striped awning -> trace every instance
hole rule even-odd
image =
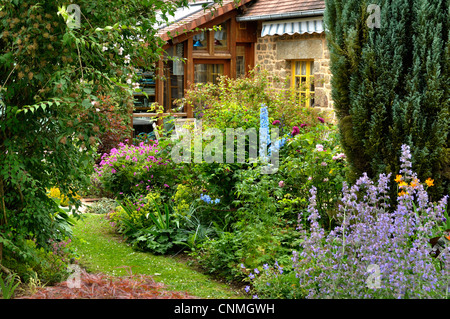
[[[261,37],[268,35],[270,36],[275,35],[281,35],[286,34],[290,35],[294,34],[315,33],[320,33],[324,32],[323,17],[318,17],[314,18],[307,18],[291,20],[280,20],[263,22],[262,27]]]

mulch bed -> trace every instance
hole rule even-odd
[[[67,281],[61,282],[53,286],[39,288],[35,294],[17,297],[14,299],[198,299],[186,293],[167,290],[167,288],[164,284],[155,282],[151,276],[139,275],[134,275],[118,277],[110,276],[103,274],[89,274],[85,270],[81,270],[80,275],[80,288],[73,287],[73,282],[69,283]]]

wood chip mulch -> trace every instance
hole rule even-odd
[[[79,287],[74,286],[75,281],[67,282],[68,281],[61,282],[53,286],[49,286],[41,288],[34,294],[17,297],[14,299],[196,299],[198,298],[183,292],[177,292],[168,290],[164,284],[155,282],[151,276],[135,275],[116,277],[103,274],[92,274],[88,273],[83,269],[80,274]]]

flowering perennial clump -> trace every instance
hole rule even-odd
[[[443,248],[438,256],[432,256],[431,239],[445,235],[448,227],[446,207],[449,195],[444,196],[439,202],[430,202],[426,189],[434,184],[431,178],[422,183],[412,170],[410,147],[404,144],[402,151],[400,172],[395,178],[399,192],[396,207],[391,207],[389,198],[390,174],[381,174],[377,181],[373,181],[364,173],[351,188],[344,182],[337,217],[337,227],[327,232],[319,222],[320,216],[317,206],[317,188],[312,186],[306,218],[310,224],[305,227],[305,219],[300,212],[298,227],[301,242],[299,251],[294,251],[292,256],[293,270],[290,275],[295,274],[296,280],[278,290],[284,291],[281,297],[290,295],[311,298],[448,298],[450,279],[450,250],[449,245]],[[280,282],[281,273],[267,274],[260,278],[269,286],[273,286]],[[259,295],[274,295],[261,284],[255,292]],[[252,273],[252,281],[259,279]]]
[[[411,157],[409,147],[403,146],[402,151],[400,175],[395,178],[397,182],[403,181],[400,187],[404,193],[399,194],[397,207],[390,210],[388,192],[390,175],[381,174],[377,183],[372,182],[365,173],[350,189],[344,182],[342,202],[338,216],[341,224],[325,236],[325,230],[319,226],[316,205],[316,187],[311,188],[310,204],[308,209],[311,226],[309,234],[299,223],[299,229],[304,240],[301,245],[301,251],[293,254],[294,265],[301,285],[308,290],[307,298],[442,298],[448,296],[449,248],[445,249],[439,261],[430,257],[430,238],[441,234],[448,195],[437,203],[430,203],[426,190],[411,169]],[[375,275],[379,281],[379,286],[370,284]],[[368,269],[378,269],[378,273],[371,273]]]
[[[163,170],[170,171],[164,168],[170,164],[170,160],[158,156],[160,149],[157,141],[153,144],[145,144],[142,142],[138,145],[131,145],[120,143],[118,148],[112,148],[109,154],[105,153],[101,158],[101,162],[95,167],[96,179],[100,181],[105,188],[117,194],[121,194],[123,189],[136,190],[141,189],[150,190],[153,186],[157,185],[164,189],[170,186],[167,182],[169,174],[161,174]]]

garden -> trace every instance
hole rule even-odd
[[[100,294],[114,293],[116,298],[382,299],[449,298],[450,272],[450,220],[448,215],[449,173],[449,88],[448,11],[442,11],[445,1],[414,7],[412,15],[406,1],[397,2],[398,10],[383,10],[383,15],[396,14],[396,21],[413,26],[410,33],[396,33],[390,29],[371,35],[348,8],[360,11],[358,1],[348,1],[345,11],[339,1],[328,1],[325,19],[328,23],[335,119],[315,108],[303,107],[291,89],[274,89],[266,72],[255,67],[246,78],[231,79],[222,75],[215,84],[195,84],[178,103],[189,103],[194,109],[195,121],[181,128],[175,125],[176,117],[164,115],[157,134],[141,134],[131,139],[128,122],[132,90],[126,79],[139,80],[123,50],[143,63],[154,60],[161,52],[157,43],[136,48],[126,40],[138,31],[112,22],[116,18],[132,24],[137,22],[118,9],[112,18],[98,11],[91,22],[99,28],[78,33],[67,29],[61,17],[44,13],[58,10],[50,0],[42,6],[32,6],[26,0],[0,3],[1,29],[0,43],[19,50],[16,57],[8,50],[0,51],[0,71],[9,77],[0,79],[0,235],[0,295],[4,298],[21,297],[52,298],[102,298],[88,293],[91,286],[104,282]],[[57,46],[65,55],[38,52],[29,35],[41,27],[51,33],[38,35],[43,44]],[[85,284],[79,289],[57,290],[76,283],[76,272]],[[40,65],[24,57],[41,54],[48,63]],[[439,24],[432,26],[425,24],[433,9]],[[79,211],[87,198],[101,199]],[[160,10],[173,10],[169,4],[160,3]],[[141,13],[141,1],[130,6]],[[29,28],[25,16],[38,26]],[[29,43],[25,50],[16,38]],[[87,9],[92,5],[87,1],[80,1]],[[151,16],[144,26],[151,28]]]

